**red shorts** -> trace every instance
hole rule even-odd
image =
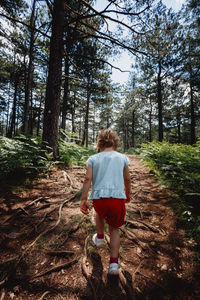
[[[93,202],[93,206],[96,212],[100,217],[101,218],[105,219],[108,224],[113,227],[117,228],[123,225],[125,218],[125,200],[123,199],[109,198],[103,198],[99,199],[94,199]]]

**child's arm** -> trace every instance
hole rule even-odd
[[[126,198],[127,196],[126,202],[130,202],[130,198],[131,184],[131,180],[128,166],[127,165],[124,169],[124,182],[125,188]]]
[[[89,211],[91,208],[87,199],[88,199],[88,193],[92,180],[92,167],[89,165],[88,164],[87,170],[84,181],[82,189],[81,200],[81,202],[80,209],[82,213],[87,214],[89,213]]]

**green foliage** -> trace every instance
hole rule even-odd
[[[42,149],[42,145],[41,141],[37,138],[28,138],[24,136],[20,136],[13,139],[11,139],[4,137],[0,137],[0,178],[5,178],[9,176],[13,176],[32,177],[36,176],[38,173],[44,173],[48,171],[52,166],[54,164],[52,160],[52,154],[47,153],[46,151]]]
[[[70,142],[60,138],[59,147],[60,156],[58,161],[53,161],[53,155],[50,148],[47,145],[46,147],[42,146],[42,141],[38,138],[29,138],[21,135],[12,139],[4,137],[0,137],[0,179],[5,179],[9,177],[22,178],[32,178],[40,174],[44,174],[51,169],[54,165],[65,166],[69,166],[73,164],[80,165],[84,165],[89,156],[96,153],[96,152],[93,148],[89,149],[80,146],[73,142]]]
[[[146,161],[150,168],[166,185],[174,190],[179,195],[175,198],[175,204],[174,206],[176,211],[180,217],[180,220],[184,222],[190,230],[190,234],[199,240],[200,234],[200,195],[199,191],[200,183],[200,141],[193,146],[189,145],[177,144],[172,145],[166,142],[153,142],[148,144],[143,144],[140,153],[141,157]]]
[[[86,162],[89,156],[96,153],[96,150],[92,148],[86,148],[78,145],[74,142],[71,142],[71,140],[77,140],[77,138],[73,133],[72,135],[66,131],[62,131],[62,137],[60,137],[59,142],[59,153],[60,161],[61,165],[69,166],[74,164],[79,165],[85,165]]]
[[[153,142],[148,144],[143,144],[141,150],[141,155],[148,163],[153,170],[157,174],[167,181],[168,185],[179,192],[184,194],[189,193],[199,192],[200,180],[200,142],[193,146],[189,145],[176,144],[172,145],[166,142],[159,143],[157,142]]]

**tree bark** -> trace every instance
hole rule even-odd
[[[134,149],[135,145],[135,112],[133,109],[132,114],[132,146]]]
[[[58,132],[60,105],[61,82],[62,70],[63,46],[63,41],[64,19],[64,0],[54,0],[54,5],[52,23],[52,33],[50,43],[50,49],[49,70],[47,82],[46,94],[45,103],[44,117],[43,130],[43,141],[47,142],[52,149],[54,157],[56,158],[58,154]]]
[[[158,66],[159,70],[158,68],[157,86],[157,94],[158,110],[158,120],[159,126],[158,130],[159,136],[159,141],[162,142],[163,140],[163,116],[162,112],[163,108],[162,103],[162,91],[161,74],[162,69],[161,67],[161,63],[160,60]]]
[[[13,106],[12,111],[12,115],[11,119],[10,126],[8,133],[8,137],[12,138],[13,133],[15,133],[15,128],[16,114],[17,100],[18,84],[18,76],[15,72],[14,90]]]
[[[178,143],[181,143],[181,133],[180,118],[180,112],[178,112],[176,116],[177,122],[177,127],[178,139]]]
[[[191,145],[195,143],[196,142],[195,127],[195,116],[194,105],[193,88],[192,81],[190,78],[190,110],[191,124],[190,129],[191,135],[191,139],[190,141]]]
[[[69,103],[69,64],[68,55],[66,55],[65,58],[65,73],[64,90],[63,100],[62,109],[62,117],[61,128],[65,130],[66,126],[66,122],[67,110]]]
[[[33,78],[33,54],[34,40],[34,36],[35,30],[34,32],[35,13],[35,8],[36,0],[34,0],[33,3],[31,17],[30,21],[30,25],[31,29],[30,30],[31,34],[30,38],[29,57],[29,61],[27,78],[26,85],[25,101],[24,116],[24,120],[23,129],[24,133],[28,133],[29,129],[29,109],[30,103],[31,89]]]
[[[43,96],[41,92],[40,100],[40,104],[38,112],[37,128],[37,136],[39,136],[40,128],[41,114],[41,112],[42,100]]]
[[[152,101],[150,98],[150,105],[149,120],[149,142],[152,142]]]
[[[87,101],[86,106],[85,119],[84,130],[83,134],[82,145],[86,144],[86,147],[88,147],[88,130],[89,114],[90,98],[90,94],[89,89],[88,87],[87,94]]]

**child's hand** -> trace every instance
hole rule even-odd
[[[91,208],[88,201],[86,200],[82,200],[81,202],[80,209],[82,213],[87,215],[88,213],[89,215],[89,210],[91,210]]]

